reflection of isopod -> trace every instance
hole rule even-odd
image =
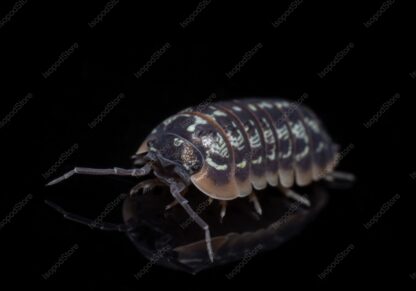
[[[166,258],[161,263],[193,272],[205,268],[208,262],[200,251],[201,242],[197,240],[198,232],[189,231],[196,225],[176,219],[184,213],[171,206],[179,204],[185,209],[191,220],[204,230],[207,256],[211,262],[220,263],[238,258],[242,251],[266,241],[265,249],[278,245],[319,210],[323,203],[325,195],[312,195],[308,198],[293,191],[295,185],[303,187],[323,178],[332,179],[337,177],[350,179],[350,175],[334,172],[337,159],[337,146],[333,143],[318,119],[308,108],[279,99],[245,99],[235,101],[214,103],[203,108],[188,108],[167,119],[153,130],[133,157],[135,165],[141,168],[124,169],[118,168],[105,169],[77,168],[52,181],[48,185],[55,184],[75,174],[132,176],[137,177],[153,174],[153,178],[139,183],[130,190],[131,195],[149,190],[156,186],[167,187],[175,200],[167,206],[166,216],[181,226],[182,233],[188,235],[180,240],[176,239],[176,247],[166,252]],[[126,231],[138,248],[149,258],[151,252],[171,244],[181,231],[172,232],[173,226],[165,221],[157,224],[148,208],[159,214],[163,196],[153,195],[135,196],[137,204],[128,199],[124,204],[124,214],[125,224],[95,223],[87,219],[66,212],[52,202],[47,203],[64,214],[67,218],[103,229]],[[280,217],[292,209],[287,203],[288,198],[294,200],[302,211],[295,210],[290,213],[291,220],[283,227],[275,227]],[[262,195],[258,198],[254,190],[264,190],[268,184],[279,188],[285,196]],[[214,199],[220,202],[220,221],[209,218],[213,208],[208,206]],[[248,197],[253,204],[258,220],[253,223],[253,216],[245,207],[243,197]],[[205,196],[187,193],[192,184],[206,196],[205,203],[194,198]],[[222,234],[211,238],[210,226],[214,227]],[[141,243],[144,233],[148,233],[147,244]],[[196,204],[206,206],[196,210],[192,206]],[[224,221],[228,204],[230,213]],[[250,216],[251,222],[243,222]],[[176,252],[176,264],[172,258]],[[196,236],[193,240],[188,236]]]

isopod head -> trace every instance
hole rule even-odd
[[[186,180],[188,180],[191,175],[197,172],[201,169],[203,162],[203,157],[199,150],[189,141],[178,135],[171,133],[165,133],[155,137],[147,142],[149,152],[148,156],[159,164],[163,169],[172,168],[175,173]]]

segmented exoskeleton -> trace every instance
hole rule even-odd
[[[336,176],[350,180],[350,176],[334,172],[337,160],[338,146],[334,144],[322,124],[313,112],[306,107],[280,99],[257,99],[253,98],[214,103],[202,107],[188,108],[168,118],[155,128],[145,140],[133,157],[135,165],[141,168],[125,169],[115,168],[105,169],[77,168],[52,181],[48,185],[57,183],[75,174],[106,175],[118,175],[139,177],[153,173],[155,178],[141,182],[131,190],[131,194],[135,194],[141,189],[148,189],[157,185],[169,186],[175,202],[167,208],[179,203],[204,230],[209,257],[213,262],[215,253],[212,249],[209,226],[190,206],[183,195],[191,184],[212,199],[219,200],[222,206],[220,216],[222,221],[226,212],[226,202],[241,197],[249,197],[253,203],[256,211],[261,215],[262,209],[254,191],[264,189],[269,185],[279,187],[284,194],[308,206],[310,202],[307,198],[296,193],[290,188],[295,185],[304,186],[321,179]],[[49,204],[71,219],[88,224],[88,220],[66,212],[54,204]],[[125,226],[102,223],[95,226],[102,228],[123,230]]]

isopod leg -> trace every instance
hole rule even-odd
[[[143,194],[147,193],[149,191],[158,186],[165,186],[164,182],[163,184],[159,179],[149,179],[144,181],[143,181],[134,186],[130,191],[130,196],[132,196],[138,192],[142,189],[143,189]]]
[[[252,202],[257,213],[258,214],[261,216],[262,214],[262,208],[255,193],[256,192],[252,192],[249,197],[250,202]]]
[[[141,166],[147,163],[148,159],[148,154],[144,155],[146,154],[136,154],[130,157],[134,160],[133,162],[135,166]]]
[[[336,180],[353,183],[355,181],[355,177],[353,174],[344,172],[336,171],[330,173],[324,178],[328,181],[332,182]]]
[[[174,207],[175,206],[179,204],[178,200],[174,199],[172,202],[167,205],[166,204],[165,210],[167,211]],[[187,193],[188,189],[189,188],[185,188],[181,193],[182,196],[183,194],[183,196]]]
[[[135,169],[125,169],[114,167],[115,168],[104,169],[86,168],[76,167],[72,170],[48,183],[47,186],[50,186],[56,184],[69,178],[75,174],[88,175],[106,175],[129,176],[143,176],[148,174],[152,169],[150,164],[146,164],[144,167]]]
[[[172,195],[185,210],[189,215],[205,232],[205,239],[207,247],[208,254],[211,262],[215,261],[214,260],[213,252],[212,247],[210,229],[209,231],[209,226],[189,205],[188,199],[187,201],[181,194],[185,187],[183,183],[177,183],[173,182],[170,186],[170,190]]]
[[[96,228],[101,230],[110,231],[115,231],[126,232],[129,228],[124,224],[115,224],[111,223],[101,222],[83,217],[79,215],[65,211],[65,210],[56,204],[50,201],[45,200],[45,203],[52,208],[63,215],[66,219],[77,222],[81,224],[87,225],[92,228]]]
[[[305,206],[309,207],[312,205],[307,197],[297,193],[291,189],[287,188],[280,187],[280,189],[286,197],[287,197]]]
[[[220,223],[222,223],[224,218],[226,215],[227,205],[227,201],[220,201],[221,210],[220,213]]]
[[[165,206],[165,210],[167,211],[174,207],[175,206],[179,204],[180,203],[176,200],[174,200],[174,201]]]

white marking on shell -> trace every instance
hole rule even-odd
[[[280,139],[287,140],[289,138],[289,134],[288,130],[286,126],[281,126],[283,127],[277,128],[277,130],[278,138]]]
[[[315,151],[318,153],[322,152],[324,150],[325,144],[321,141]]]
[[[188,126],[187,129],[188,132],[194,132],[196,128],[196,126],[201,125],[207,124],[207,121],[198,116],[194,116],[194,123]]]
[[[316,122],[316,120],[311,119],[307,117],[304,118],[305,121],[309,126],[315,133],[319,133],[320,132],[320,128],[318,122]]]
[[[244,138],[240,130],[236,129],[235,128],[234,135],[232,132],[228,131],[227,132],[227,136],[233,148],[238,150],[239,151],[243,150],[245,147],[244,142]]]
[[[232,109],[239,112],[243,110],[238,106],[232,106]]]
[[[257,108],[254,106],[256,105],[250,104],[247,106],[253,111],[257,111]]]
[[[317,121],[313,119],[308,118],[310,117],[305,117],[304,120],[312,130],[315,134],[319,134],[321,129]],[[316,148],[315,147],[315,152],[318,153],[322,152],[324,150],[325,146],[325,145],[321,140]]]
[[[284,108],[286,108],[290,107],[290,103],[289,103],[285,101],[278,101],[280,102],[275,102],[275,104],[279,109]]]
[[[224,112],[220,110],[217,110],[213,112],[213,115],[216,116],[226,116],[228,115]]]
[[[221,134],[217,132],[215,135],[209,135],[201,137],[201,141],[206,150],[206,157],[205,159],[208,165],[219,171],[224,171],[228,169],[228,164],[221,164],[223,165],[218,164],[213,160],[213,156],[218,156],[222,158],[229,159],[230,155],[227,145]]]
[[[290,122],[291,130],[292,133],[296,139],[299,139],[304,141],[305,145],[305,147],[302,152],[297,154],[295,158],[298,162],[299,161],[305,157],[306,157],[309,152],[309,139],[307,134],[303,125],[300,121],[295,122],[297,123]]]
[[[264,137],[267,144],[273,144],[275,143],[275,139],[269,123],[266,118],[262,118],[263,123],[265,124],[266,128],[263,132]]]
[[[289,138],[289,134],[288,130],[286,126],[283,126],[277,129],[278,140],[288,140]],[[279,155],[282,159],[286,159],[290,157],[292,150],[292,146],[291,142],[289,142],[289,146],[287,151],[286,153],[280,152]]]
[[[260,134],[259,136],[258,130],[253,126],[255,126],[253,121],[251,120],[249,120],[249,122],[252,126],[254,129],[254,134],[250,136],[250,142],[251,148],[257,148],[261,147]],[[249,132],[249,128],[246,124],[245,127],[246,132]]]
[[[207,157],[206,160],[206,161],[209,165],[210,166],[219,171],[223,171],[227,170],[228,166],[227,164],[221,165],[218,164],[213,161],[211,157]]]
[[[276,156],[276,150],[274,145],[271,150],[271,153],[267,155],[267,158],[270,160],[275,160]]]
[[[290,142],[289,145],[287,152],[283,154],[282,152],[282,159],[286,159],[290,157],[292,152],[292,146]]]
[[[309,146],[306,146],[302,152],[296,155],[296,156],[297,161],[300,161],[301,160],[308,155],[309,151]]]
[[[229,158],[229,153],[226,142],[225,141],[222,137],[220,133],[216,132],[215,136],[211,135],[201,137],[201,141],[203,146],[207,149],[207,155],[215,154],[223,158]]]
[[[303,124],[299,123],[301,122],[299,121],[295,123],[290,123],[292,133],[296,138],[304,140],[307,143],[309,140],[304,127]]]
[[[267,144],[267,145],[272,146],[272,147],[267,155],[267,158],[270,160],[275,160],[276,156],[275,149],[276,151],[275,142],[276,142],[272,131],[269,123],[266,118],[262,118],[263,123],[266,127],[265,131],[264,129],[263,132],[264,138]]]
[[[241,169],[245,168],[247,164],[246,160],[243,160],[243,161],[237,164],[236,167],[241,168]]]
[[[195,111],[190,107],[188,107],[184,109],[179,113],[185,113]]]
[[[202,136],[201,139],[202,145],[206,148],[210,148],[214,142],[213,138],[210,136]]]
[[[259,156],[257,159],[253,160],[252,159],[252,164],[261,164],[262,160],[262,156]]]
[[[217,140],[216,144],[215,142],[212,149],[215,154],[217,154],[222,157],[227,157],[228,159],[229,155],[227,145],[223,139],[217,139]]]
[[[264,137],[266,141],[267,144],[273,144],[275,143],[275,139],[273,133],[271,129],[268,129],[264,130]]]
[[[170,124],[175,120],[181,116],[178,114],[176,115],[174,115],[168,118],[164,121],[163,122],[164,127],[166,127]]]
[[[267,102],[264,101],[259,104],[258,105],[259,107],[264,108],[273,108],[273,105]]]

